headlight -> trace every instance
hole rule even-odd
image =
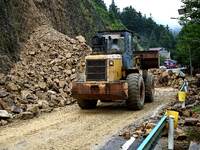
[[[110,66],[114,66],[114,61],[112,60],[110,60],[109,63]]]

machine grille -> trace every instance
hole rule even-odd
[[[86,63],[86,80],[89,81],[102,81],[106,80],[106,60],[87,60]]]

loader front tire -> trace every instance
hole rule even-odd
[[[126,102],[127,106],[130,110],[140,110],[142,109],[144,105],[145,93],[145,87],[143,79],[141,75],[137,73],[132,73],[127,76],[128,88],[128,98]]]

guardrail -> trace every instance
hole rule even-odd
[[[153,129],[150,133],[146,138],[140,145],[137,149],[138,150],[149,150],[153,148],[160,137],[163,130],[166,125],[167,121],[167,117],[165,114],[158,123]]]
[[[167,111],[166,113],[160,120],[157,124],[152,130],[149,134],[142,142],[137,149],[138,150],[149,150],[154,148],[161,136],[163,131],[167,125],[168,127],[168,150],[173,150],[174,148],[174,128],[178,127],[177,126],[178,120],[178,112],[172,111]],[[122,147],[121,150],[131,150],[132,145],[135,140],[135,138],[133,137],[125,143]]]

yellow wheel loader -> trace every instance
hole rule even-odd
[[[86,57],[84,62],[81,63],[84,68],[84,75],[78,80],[72,84],[72,96],[77,99],[78,105],[83,109],[91,109],[96,107],[98,99],[99,101],[106,102],[122,100],[125,100],[128,108],[132,110],[139,110],[143,108],[145,101],[152,102],[154,99],[154,79],[152,75],[148,74],[148,69],[153,68],[157,68],[159,65],[159,55],[157,51],[134,51],[133,38],[133,32],[126,30],[118,30],[116,31],[106,31],[98,32],[92,39],[92,54]]]

